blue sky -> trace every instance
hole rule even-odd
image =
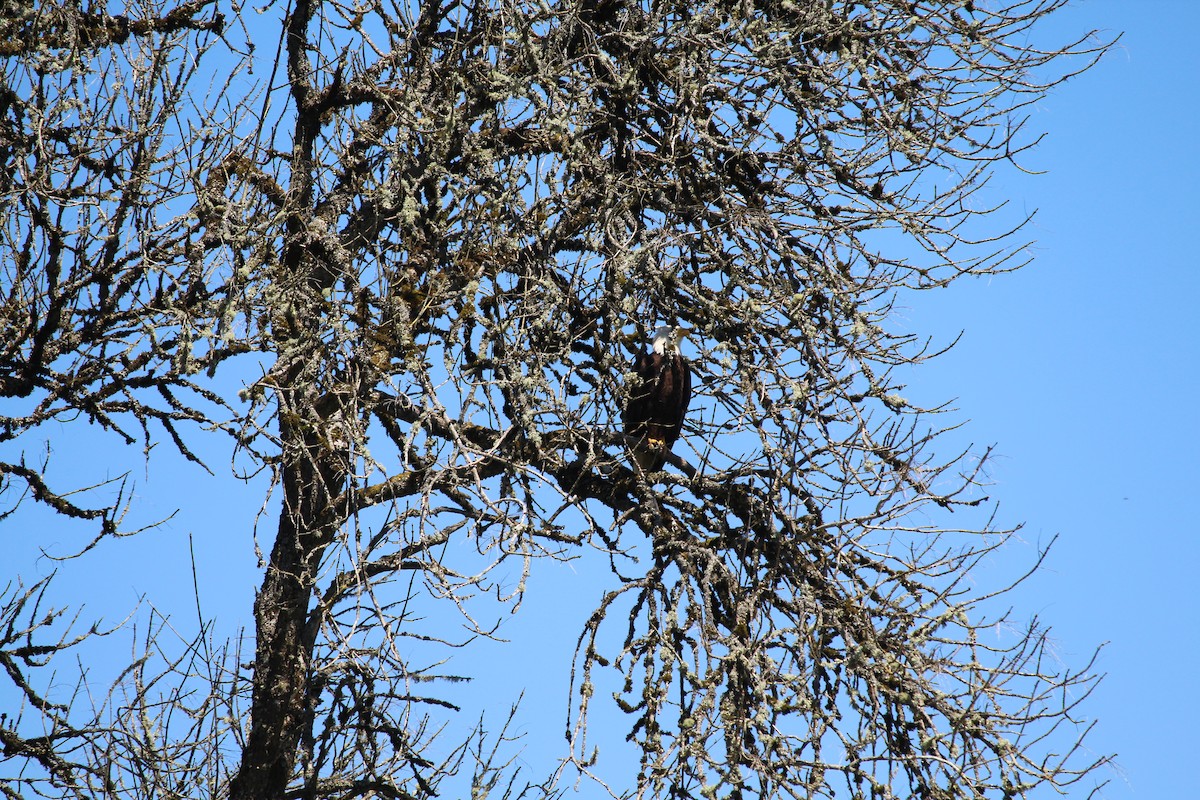
[[[1022,535],[1031,548],[1059,536],[1044,569],[1021,594],[1025,609],[1051,622],[1064,660],[1078,664],[1096,643],[1108,642],[1098,666],[1108,675],[1085,710],[1100,721],[1090,742],[1095,749],[1119,753],[1105,796],[1116,799],[1183,797],[1195,792],[1194,761],[1200,704],[1190,687],[1200,646],[1195,569],[1200,559],[1200,525],[1192,508],[1200,478],[1195,451],[1200,439],[1200,419],[1190,409],[1198,392],[1196,308],[1200,279],[1194,248],[1187,242],[1199,226],[1200,138],[1200,53],[1188,34],[1200,25],[1200,4],[1178,0],[1091,0],[1071,6],[1044,31],[1049,34],[1096,28],[1125,33],[1119,45],[1090,72],[1061,87],[1034,109],[1032,124],[1050,133],[1024,164],[1047,175],[1001,179],[1000,190],[1022,207],[1040,210],[1031,228],[1036,262],[1014,275],[961,285],[922,304],[921,313],[936,313],[938,324],[966,331],[960,346],[924,372],[958,397],[973,440],[998,444],[992,473],[1005,520],[1026,522]]]
[[[1200,651],[1200,607],[1192,574],[1200,560],[1200,529],[1190,505],[1200,478],[1195,450],[1200,441],[1200,416],[1187,411],[1200,391],[1195,352],[1200,271],[1184,238],[1199,227],[1200,51],[1192,40],[1200,25],[1200,5],[1190,0],[1091,0],[1069,7],[1038,34],[1051,42],[1094,28],[1124,37],[1096,68],[1059,88],[1032,109],[1031,127],[1049,134],[1022,162],[1045,175],[1002,174],[991,189],[1021,210],[1040,209],[1029,231],[1035,263],[1016,274],[969,282],[902,301],[903,325],[946,337],[965,331],[959,346],[916,374],[912,389],[927,398],[957,398],[962,441],[997,445],[991,473],[1003,523],[1026,523],[1019,540],[1001,558],[1021,565],[1057,536],[1045,568],[1013,596],[1021,618],[1035,613],[1054,626],[1057,649],[1067,664],[1082,665],[1096,645],[1107,642],[1098,667],[1109,675],[1082,711],[1100,722],[1088,742],[1097,751],[1119,754],[1103,796],[1117,800],[1155,800],[1192,791],[1200,702],[1189,690]],[[259,576],[247,530],[263,493],[224,485],[219,503],[197,502],[211,484],[191,471],[162,480],[135,463],[137,518],[149,522],[184,504],[187,511],[141,541],[105,544],[96,562],[63,567],[63,574],[96,611],[114,619],[142,596],[187,614],[192,569],[186,560],[188,534],[196,538],[200,573],[211,575],[201,599],[207,615],[225,609],[229,631],[243,623]],[[570,645],[605,576],[565,565],[544,586],[573,588],[550,604],[531,602],[527,624],[511,631],[526,652],[532,712],[562,725]],[[33,547],[64,552],[77,542],[73,534],[50,529],[26,538],[38,521],[29,516],[20,527],[0,526],[0,540],[14,559],[42,575],[50,565]],[[536,630],[557,623],[563,631],[543,652]],[[72,444],[90,447],[86,431],[71,428]],[[273,520],[266,515],[260,545],[268,548]],[[127,637],[111,643],[127,654]]]

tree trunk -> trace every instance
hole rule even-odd
[[[330,499],[336,495],[343,475],[331,454],[320,446],[317,435],[300,433],[291,425],[281,423],[285,457],[282,473],[284,503],[270,562],[254,606],[257,635],[250,728],[239,769],[230,785],[232,800],[262,800],[282,797],[294,772],[300,738],[311,727],[313,716],[310,663],[316,636],[307,626],[310,600],[321,557],[332,538],[338,522],[330,514]]]

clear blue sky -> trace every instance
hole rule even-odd
[[[1060,88],[1033,109],[1032,126],[1050,134],[1023,162],[1045,176],[1002,176],[993,187],[1021,209],[1040,209],[1031,229],[1035,263],[1017,274],[972,282],[902,303],[911,330],[965,335],[956,350],[921,371],[913,387],[925,397],[954,398],[968,424],[962,440],[998,446],[991,472],[1004,523],[1027,523],[1020,542],[1003,557],[1024,564],[1040,545],[1059,537],[1045,568],[1016,597],[1021,618],[1035,613],[1053,625],[1060,655],[1067,664],[1082,665],[1096,644],[1109,642],[1098,665],[1109,676],[1082,710],[1100,721],[1089,742],[1096,751],[1119,753],[1104,796],[1118,800],[1156,800],[1193,794],[1200,703],[1190,689],[1200,656],[1200,610],[1194,573],[1200,560],[1200,526],[1191,504],[1199,482],[1200,416],[1191,410],[1200,391],[1197,369],[1196,301],[1200,275],[1188,238],[1199,227],[1200,51],[1193,40],[1200,27],[1200,4],[1190,0],[1088,0],[1069,8],[1039,34],[1050,42],[1092,28],[1125,33],[1121,42],[1095,69]],[[111,620],[142,596],[161,602],[178,617],[189,607],[177,591],[190,585],[186,535],[196,536],[206,614],[223,613],[226,633],[244,622],[259,577],[246,531],[263,493],[226,484],[219,503],[198,504],[142,541],[106,544],[99,562],[64,567],[64,575]],[[532,688],[529,755],[560,743],[568,649],[599,589],[581,565],[577,574],[562,566],[552,585],[573,590],[548,604],[531,598],[529,621],[562,626],[543,652],[529,625],[514,629]],[[173,493],[137,466],[137,517],[144,521],[169,515],[183,495],[211,492],[193,470],[173,477]],[[0,541],[13,560],[44,574],[50,562],[33,558],[34,546],[62,552],[76,542],[73,534],[27,536],[37,520],[0,526]],[[545,743],[533,720],[544,712],[555,728]],[[273,519],[266,515],[260,545],[269,548]],[[127,654],[128,638],[112,643]]]
[[[1021,207],[1041,209],[1033,225],[1035,263],[1016,274],[960,287],[921,307],[938,311],[939,323],[966,331],[961,345],[925,372],[959,398],[974,441],[997,442],[999,456],[992,471],[1005,520],[1027,522],[1023,535],[1031,547],[1059,535],[1045,569],[1022,595],[1026,609],[1053,623],[1064,661],[1079,663],[1096,643],[1109,642],[1098,665],[1109,675],[1085,709],[1100,720],[1090,744],[1120,754],[1105,797],[1146,800],[1194,796],[1200,702],[1192,690],[1200,648],[1200,602],[1197,598],[1200,528],[1193,506],[1200,480],[1196,450],[1200,442],[1197,311],[1200,271],[1192,240],[1200,226],[1200,114],[1200,52],[1193,33],[1200,28],[1200,4],[1186,0],[1092,0],[1069,7],[1045,32],[1099,29],[1125,33],[1120,43],[1096,68],[1059,89],[1036,107],[1032,123],[1050,134],[1025,162],[1048,175],[1002,181],[1003,190]]]

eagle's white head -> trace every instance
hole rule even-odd
[[[653,350],[656,354],[663,355],[669,352],[678,353],[680,344],[689,330],[678,326],[664,326],[657,328],[653,340]]]

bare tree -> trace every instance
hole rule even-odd
[[[1046,628],[996,610],[1006,587],[976,588],[969,571],[1010,535],[992,525],[979,454],[938,454],[940,427],[902,383],[937,347],[892,325],[891,307],[906,292],[1019,267],[1022,240],[991,228],[979,192],[993,169],[1035,143],[1022,110],[1104,51],[1089,39],[1041,51],[1029,31],[1066,0],[806,2],[336,2],[296,0],[262,15],[204,0],[169,7],[148,0],[119,17],[73,4],[5,8],[0,126],[4,298],[0,366],[5,441],[32,441],[51,423],[92,422],[146,451],[163,438],[203,469],[200,441],[223,434],[243,462],[268,472],[279,509],[255,602],[253,654],[205,636],[173,646],[152,618],[143,656],[91,707],[49,698],[37,681],[98,628],[73,630],[50,607],[52,582],[7,588],[0,662],[24,703],[0,728],[6,796],[428,797],[467,784],[473,796],[547,796],[556,782],[515,778],[503,723],[447,741],[437,653],[494,633],[494,566],[515,561],[526,576],[542,561],[600,550],[611,563],[612,586],[580,626],[566,761],[623,797],[1008,798],[1096,779],[1074,709],[1096,683],[1091,664],[1062,667],[1047,653]],[[662,473],[632,472],[619,426],[630,361],[658,320],[692,326],[697,390],[684,438]],[[90,507],[23,455],[2,466],[10,507],[25,499],[119,537],[129,497]],[[609,684],[641,762],[598,765],[586,723]],[[1006,644],[979,634],[1000,621],[1013,630]]]

